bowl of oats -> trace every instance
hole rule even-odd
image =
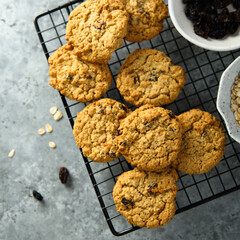
[[[229,134],[234,140],[240,143],[240,56],[235,61],[231,63],[228,67],[223,73],[221,77],[218,91],[217,100],[217,108],[219,112],[223,118]]]

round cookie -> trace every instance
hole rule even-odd
[[[116,143],[119,145],[120,151],[128,162],[133,166],[137,166],[139,169],[147,171],[159,171],[169,165],[176,159],[180,149],[182,138],[181,126],[172,111],[150,105],[144,105],[128,115],[121,123],[119,129],[119,135],[115,139]]]
[[[129,224],[133,224],[140,227],[154,228],[156,227],[163,226],[171,220],[175,214],[176,209],[175,204],[175,198],[178,188],[175,183],[178,179],[178,173],[173,169],[167,168],[158,173],[141,171],[136,168],[135,169],[124,173],[119,176],[113,190],[113,198],[115,202],[118,213],[119,212],[128,220]]]
[[[168,9],[162,0],[126,0],[126,9],[129,14],[128,28],[128,32],[125,38],[127,41],[136,42],[140,42],[144,40],[148,40],[158,35],[163,28],[163,20],[168,17]]]
[[[128,15],[126,11],[122,0],[87,0],[74,9],[71,13],[68,22],[66,29],[66,39],[69,43],[75,47],[74,51],[84,60],[95,63],[107,63],[107,61],[111,59],[111,53],[115,51],[119,47],[122,45],[123,39],[127,33],[127,29]]]
[[[158,106],[168,104],[175,100],[179,94],[185,83],[186,76],[183,70],[180,66],[176,66],[172,63],[171,59],[162,52],[152,49],[137,49],[127,57],[121,67],[119,74],[117,78],[117,86],[120,92],[123,96],[126,101],[136,106],[140,106],[146,104],[151,104]]]
[[[64,45],[51,55],[48,61],[50,66],[49,74],[51,78],[49,84],[71,100],[75,100],[81,102],[89,102],[96,99],[100,98],[104,93],[106,93],[112,81],[112,78],[110,70],[107,64],[95,64],[87,62],[74,55],[72,51],[73,47],[69,45]]]
[[[183,138],[181,150],[179,154],[177,159],[172,164],[173,167],[182,172],[188,174],[199,174],[207,172],[210,170],[220,162],[225,151],[225,147],[226,137],[222,126],[220,122],[214,116],[207,112],[202,111],[199,109],[193,109],[189,111],[182,114],[177,117],[182,125],[183,131]]]
[[[77,146],[82,149],[83,154],[94,161],[99,162],[107,162],[112,160],[120,156],[119,147],[115,144],[113,140],[118,133],[118,128],[120,124],[120,121],[126,117],[130,111],[125,105],[121,103],[111,99],[104,98],[90,104],[77,114],[77,118],[74,123],[73,134],[75,138]]]

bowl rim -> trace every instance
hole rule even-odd
[[[228,132],[232,139],[233,139],[239,143],[240,143],[240,135],[239,135],[235,135],[237,134],[235,131],[234,133],[233,128],[230,123],[231,120],[229,120],[224,112],[224,108],[225,108],[223,103],[225,103],[221,98],[223,87],[225,87],[224,85],[224,81],[225,79],[228,75],[229,71],[231,71],[232,67],[236,65],[240,64],[240,56],[239,56],[228,66],[222,74],[220,80],[217,97],[216,104],[217,109],[224,121]],[[240,128],[237,124],[234,117],[234,124],[238,127]],[[231,83],[234,83],[236,75],[233,79]],[[231,107],[229,105],[229,111],[231,111]],[[229,99],[230,105],[231,103],[231,99]],[[231,90],[231,86],[230,85],[230,90]],[[230,84],[230,82],[228,83]],[[239,70],[240,72],[240,69]],[[233,116],[233,113],[232,114]]]
[[[236,45],[224,46],[214,46],[203,43],[196,40],[192,38],[187,34],[183,31],[175,17],[174,5],[174,1],[177,1],[175,0],[168,0],[168,4],[169,14],[174,25],[178,32],[186,39],[196,45],[207,50],[216,51],[222,51],[220,52],[227,51],[235,50],[239,48],[240,48],[240,40],[238,45],[234,44]],[[181,0],[176,0],[179,1],[183,1]]]

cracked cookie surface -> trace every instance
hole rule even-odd
[[[183,131],[183,135],[182,146],[179,154],[177,159],[172,164],[173,167],[182,172],[188,174],[199,174],[207,172],[210,170],[220,162],[224,154],[225,150],[226,136],[224,132],[223,128],[219,120],[208,112],[205,112],[199,109],[193,109],[189,111],[182,114],[177,117],[181,123]]]
[[[125,38],[127,41],[136,42],[140,42],[144,40],[148,40],[154,37],[159,34],[159,33],[163,28],[163,23],[164,19],[168,17],[168,9],[165,4],[162,0],[147,0],[149,1],[141,0],[126,0],[126,9],[129,14],[128,28],[128,32]]]
[[[82,149],[84,156],[85,156],[97,162],[107,162],[113,160],[121,155],[118,146],[114,143],[113,139],[118,135],[118,129],[121,120],[125,118],[130,111],[125,105],[121,103],[111,99],[104,98],[90,104],[77,114],[77,118],[74,123],[73,134],[75,138],[77,146]]]
[[[71,13],[68,22],[66,29],[66,39],[69,43],[75,47],[74,51],[84,60],[95,63],[107,63],[107,61],[111,59],[111,53],[115,51],[119,47],[122,45],[123,39],[127,33],[127,29],[128,15],[126,11],[122,0],[87,0],[74,9]]]
[[[107,64],[93,64],[80,59],[80,58],[73,54],[73,47],[69,45],[64,45],[51,55],[48,61],[49,61],[50,70],[49,71],[50,79],[49,84],[71,100],[75,100],[81,102],[89,102],[95,100],[99,98],[105,93],[106,93],[112,81],[112,78],[110,70]]]
[[[178,188],[175,183],[178,179],[178,173],[173,169],[167,168],[158,173],[141,171],[136,168],[135,169],[124,173],[119,176],[113,190],[113,198],[115,202],[118,213],[119,212],[128,220],[129,224],[133,224],[140,227],[154,228],[156,227],[163,226],[171,220],[175,214],[176,209],[175,204],[175,198]]]
[[[176,66],[172,63],[171,59],[162,52],[152,49],[137,49],[127,57],[121,67],[119,74],[117,78],[117,87],[124,98],[128,102],[136,106],[140,106],[146,104],[151,104],[158,106],[168,104],[175,100],[179,94],[185,83],[186,76],[183,70],[180,66]]]
[[[137,166],[139,169],[147,171],[159,171],[169,165],[176,159],[180,149],[182,138],[182,133],[181,126],[172,111],[159,107],[155,107],[152,105],[144,105],[128,115],[120,124],[119,131],[119,136],[116,137],[114,141],[119,145],[120,151],[128,162],[133,166]]]

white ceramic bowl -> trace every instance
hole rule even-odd
[[[233,112],[231,110],[231,89],[236,77],[240,71],[240,57],[238,57],[234,62],[230,64],[228,68],[224,71],[221,77],[218,91],[217,100],[217,108],[224,120],[229,134],[234,140],[240,143],[240,128],[236,123]]]
[[[213,39],[203,39],[205,38],[199,36],[194,33],[193,26],[192,22],[187,18],[185,14],[184,9],[186,5],[184,4],[183,4],[182,0],[168,0],[168,4],[169,12],[171,19],[178,32],[186,39],[196,45],[205,49],[215,51],[228,51],[240,48],[240,26],[237,31],[234,35],[230,35],[224,38],[219,40]]]

